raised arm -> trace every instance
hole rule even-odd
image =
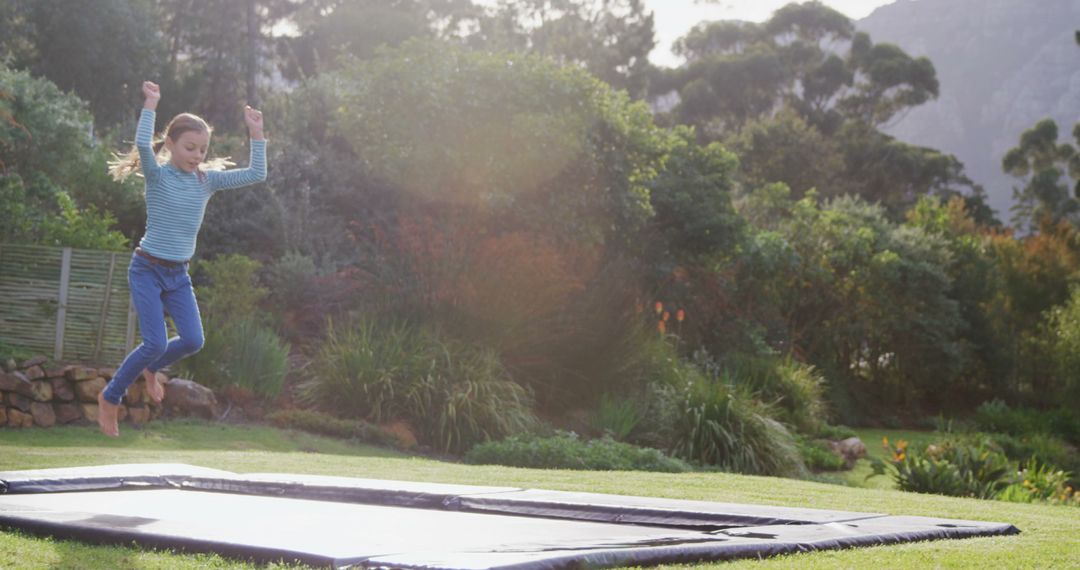
[[[266,179],[266,142],[263,132],[263,121],[261,112],[246,105],[245,110],[245,121],[248,127],[250,138],[250,152],[249,167],[224,171],[211,171],[207,173],[212,191],[240,187],[260,182]]]
[[[135,143],[139,153],[141,170],[148,184],[155,182],[160,175],[161,168],[157,161],[153,148],[153,137],[156,114],[156,108],[161,96],[159,86],[153,82],[145,81],[142,86],[144,97],[144,103],[137,127]]]

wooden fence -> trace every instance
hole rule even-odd
[[[134,345],[137,318],[130,300],[127,277],[130,253],[83,250],[68,248],[0,243],[0,342],[62,360],[118,364]]]

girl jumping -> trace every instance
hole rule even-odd
[[[164,397],[164,388],[157,380],[156,371],[201,349],[204,341],[202,324],[188,269],[208,199],[218,190],[241,187],[266,180],[265,142],[261,112],[246,105],[244,112],[250,138],[250,160],[248,168],[220,171],[209,168],[205,161],[212,131],[203,119],[185,112],[173,118],[166,128],[163,144],[168,153],[161,165],[152,141],[157,105],[161,97],[159,85],[148,81],[143,83],[144,103],[136,132],[135,149],[111,169],[119,181],[139,169],[145,179],[147,221],[145,233],[131,259],[128,275],[131,297],[138,315],[142,341],[124,360],[112,379],[98,396],[98,423],[104,435],[119,436],[118,421],[119,405],[128,388],[141,373],[146,381],[146,389],[153,400],[160,402]],[[178,335],[167,339],[165,311],[171,316]]]

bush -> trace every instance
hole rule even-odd
[[[531,396],[526,389],[512,381],[496,355],[490,350],[441,339],[433,333],[421,332],[402,322],[379,327],[373,321],[363,321],[351,327],[331,328],[315,360],[312,377],[300,385],[301,399],[342,416],[381,422],[404,419],[417,429],[420,441],[441,451],[459,453],[482,441],[502,438],[528,429],[536,422],[530,408]]]
[[[274,399],[280,394],[288,368],[289,345],[281,341],[273,331],[247,318],[237,322],[221,325],[211,325],[205,333],[205,345],[201,351],[177,362],[174,366],[180,374],[188,376],[216,391],[221,391],[233,387],[245,389],[265,399]]]
[[[256,273],[261,267],[261,263],[240,254],[217,255],[213,260],[196,262],[195,269],[208,278],[209,284],[200,288],[199,293],[200,304],[207,319],[219,323],[226,323],[243,319],[254,319],[259,317],[258,306],[269,293],[268,289],[257,286]]]
[[[823,391],[825,381],[812,366],[797,362],[790,358],[779,360],[773,357],[732,354],[719,363],[725,374],[737,385],[747,387],[758,397],[769,403],[774,404],[779,413],[777,418],[804,433],[814,433],[826,422],[826,408]]]
[[[1064,409],[1048,411],[1041,411],[1029,408],[1012,408],[999,398],[979,405],[976,410],[974,420],[977,427],[981,431],[1019,436],[1043,433],[1056,435],[1074,444],[1080,444],[1080,414]]]
[[[544,437],[531,434],[522,434],[499,441],[486,442],[476,446],[466,454],[465,461],[474,464],[495,464],[521,467],[558,469],[681,472],[690,471],[691,467],[684,462],[667,456],[659,450],[641,447],[616,441],[607,436],[585,442],[572,432],[557,432],[554,436]]]
[[[397,440],[393,435],[386,432],[376,426],[362,420],[345,420],[323,413],[310,410],[289,409],[271,412],[266,417],[275,427],[295,429],[311,433],[355,440],[361,442],[385,446],[391,446],[396,444]]]
[[[857,433],[849,427],[841,425],[835,426],[826,424],[822,424],[819,428],[815,435],[820,438],[831,440],[841,440],[853,437],[857,437]]]
[[[1076,493],[1068,483],[1071,475],[1048,464],[1032,459],[1027,462],[1016,477],[1017,481],[1005,488],[999,495],[998,499],[1013,502],[1044,502],[1057,503],[1075,506],[1080,506],[1080,493]]]
[[[893,477],[899,490],[986,499],[994,498],[1010,484],[1010,476],[1015,470],[1014,466],[1003,453],[984,440],[974,441],[961,438],[911,448],[903,439],[893,447],[885,444],[893,456],[887,462],[893,469]],[[884,474],[886,464],[881,459],[873,459],[874,474]]]
[[[1051,435],[1043,434],[1016,436],[1005,434],[992,434],[987,437],[995,445],[1001,448],[1009,459],[1021,464],[1036,461],[1076,475],[1080,474],[1080,454],[1071,446],[1059,438]]]
[[[718,467],[724,470],[748,474],[802,476],[806,471],[791,433],[779,422],[773,418],[771,408],[754,400],[725,377],[708,377],[692,364],[684,363],[682,367],[683,380],[681,385],[670,387],[678,396],[667,400],[677,406],[673,429],[672,454],[690,461]]]
[[[641,405],[632,398],[621,398],[605,394],[601,399],[598,408],[592,416],[592,425],[598,432],[609,435],[617,441],[625,441],[633,432],[637,426],[641,423],[644,412]]]
[[[800,437],[797,443],[800,454],[804,462],[808,468],[814,471],[837,471],[844,470],[848,468],[845,458],[833,451],[826,441],[820,440],[811,440]]]

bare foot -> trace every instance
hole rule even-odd
[[[111,403],[106,400],[101,392],[97,397],[99,408],[97,418],[101,432],[108,436],[115,437],[119,437],[118,422],[118,418],[119,406]]]
[[[157,403],[161,403],[164,397],[164,388],[157,378],[157,373],[151,372],[147,369],[144,369],[143,376],[145,380],[147,393],[148,393],[153,401]]]

